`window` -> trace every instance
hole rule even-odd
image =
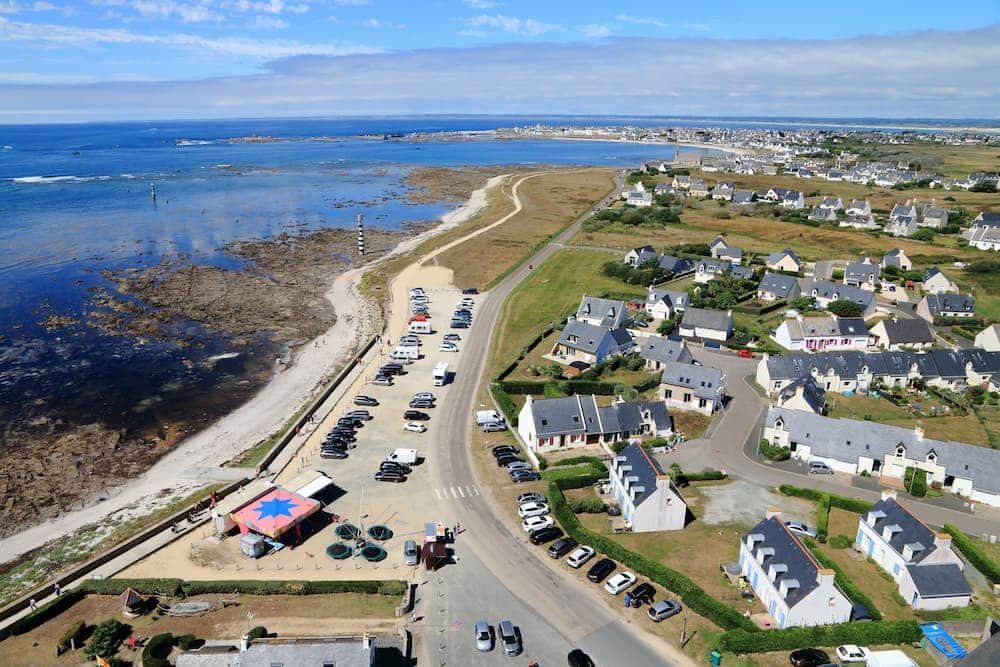
[[[699,399],[699,407],[704,409],[707,405],[707,400],[703,398]]]
[[[673,393],[671,389],[666,389],[664,393],[665,398],[672,398],[672,393]]]
[[[683,396],[683,402],[687,403],[691,401],[692,395],[689,393],[685,393]]]

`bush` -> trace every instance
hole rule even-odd
[[[838,549],[843,549],[850,548],[854,542],[849,536],[838,534],[828,539],[828,544],[831,548]]]
[[[597,534],[582,526],[568,505],[559,483],[551,483],[549,490],[549,503],[553,515],[568,534],[582,544],[587,544],[640,574],[645,576],[678,595],[691,610],[704,616],[724,629],[740,628],[750,632],[760,631],[749,619],[743,617],[739,612],[710,596],[687,576],[664,565],[628,550],[613,540]]]
[[[82,620],[78,620],[69,627],[60,638],[58,642],[58,647],[67,649],[74,648],[80,648],[83,644],[83,639],[86,628],[86,623]]]
[[[169,665],[168,658],[172,650],[174,642],[174,636],[170,633],[162,633],[151,637],[144,648],[141,655],[142,659],[142,663],[144,667],[161,667]]]
[[[131,627],[114,619],[108,619],[97,625],[85,649],[85,655],[89,660],[93,660],[97,657],[110,658],[114,656],[121,644],[131,631]]]
[[[688,482],[707,481],[714,481],[726,479],[728,475],[722,471],[716,470],[707,470],[697,473],[690,473],[682,472],[677,477],[679,483],[682,479]]]
[[[591,480],[590,485],[597,480],[608,477],[608,472],[604,465],[599,462],[591,462],[585,465],[553,467],[541,473],[542,479],[549,481],[556,481],[570,479],[582,478]]]
[[[731,630],[720,637],[719,645],[723,650],[736,653],[758,653],[801,648],[807,646],[834,646],[844,644],[868,645],[877,644],[889,644],[898,645],[918,642],[923,636],[917,621],[875,621],[863,623],[851,623],[821,626],[791,628],[764,632],[749,632],[745,630]]]
[[[500,383],[492,384],[492,394],[497,403],[500,410],[504,415],[508,424],[515,428],[518,424],[518,411],[511,397],[502,387]]]
[[[907,467],[904,474],[904,486],[912,496],[919,498],[925,497],[927,493],[927,478],[926,471],[922,469],[911,467]]]
[[[583,464],[592,464],[590,463],[602,464],[601,459],[596,456],[589,456],[586,455],[582,456],[571,457],[556,461],[550,464],[552,467],[563,466],[571,466]]]
[[[834,494],[828,494],[812,489],[799,487],[795,487],[790,485],[781,485],[778,490],[783,494],[788,496],[799,497],[818,502],[823,495],[828,496],[829,500],[831,506],[851,512],[859,514],[867,512],[871,507],[873,503],[867,501],[850,498]]]
[[[996,584],[1000,583],[1000,566],[993,560],[970,538],[953,525],[945,524],[942,529],[952,536],[952,542],[977,570],[985,576],[991,583]]]
[[[179,648],[186,651],[199,648],[205,643],[204,640],[198,638],[191,634],[187,634],[176,637],[176,643]]]
[[[790,449],[787,447],[783,447],[772,444],[767,439],[762,439],[760,442],[760,453],[766,458],[773,461],[782,461],[790,459]]]
[[[250,630],[247,634],[248,639],[252,641],[252,640],[264,638],[268,637],[268,632],[264,626],[256,626]]]
[[[568,501],[569,506],[572,511],[577,514],[582,513],[603,513],[606,509],[606,505],[601,498],[595,497],[584,499],[573,499]]]
[[[827,311],[841,317],[861,317],[864,311],[860,305],[851,301],[843,300],[837,300],[829,303],[826,307]]]

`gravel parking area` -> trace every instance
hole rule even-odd
[[[707,524],[722,524],[739,523],[754,525],[763,519],[769,507],[779,507],[783,513],[783,518],[801,521],[811,526],[816,526],[813,504],[798,498],[789,497],[778,494],[765,487],[737,479],[729,484],[701,487],[700,491],[705,498],[704,510],[700,519]]]

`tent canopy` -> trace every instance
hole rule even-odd
[[[280,487],[274,487],[254,500],[239,508],[230,515],[244,533],[251,531],[276,539],[320,509],[320,504],[316,501]]]

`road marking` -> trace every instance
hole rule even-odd
[[[463,487],[458,487],[458,491],[461,497],[464,498],[465,498],[465,494],[462,488]]]
[[[471,488],[467,487],[465,488],[469,491],[469,495],[472,496],[474,492],[476,496],[480,495],[478,489],[479,488],[473,487],[470,489]]]
[[[450,490],[452,495],[454,499],[457,499],[458,497],[454,487],[450,487]]]
[[[442,497],[439,491],[435,488],[434,491],[439,501],[440,499],[441,501]]]

